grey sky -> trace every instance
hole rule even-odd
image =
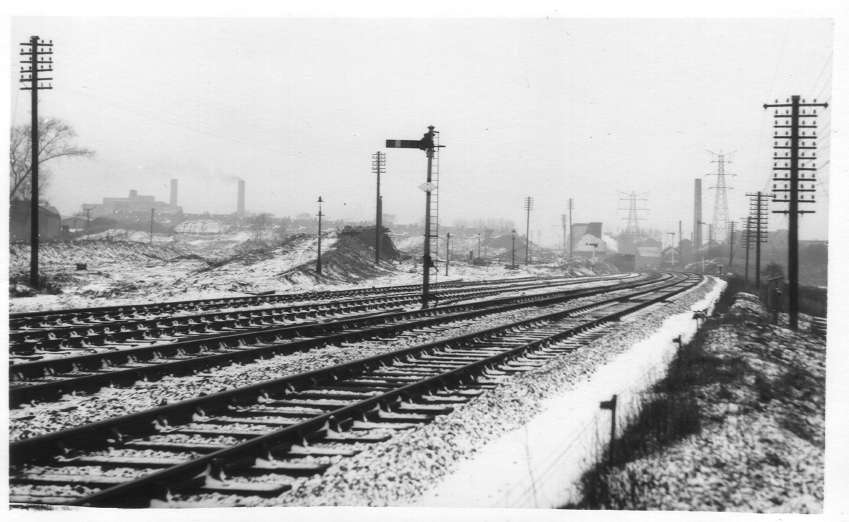
[[[793,94],[828,99],[831,91],[832,22],[825,20],[658,20],[482,19],[456,20],[17,18],[12,21],[13,45],[34,33],[55,42],[54,90],[44,93],[41,113],[66,119],[78,130],[80,143],[96,150],[97,158],[54,164],[55,177],[46,197],[66,215],[79,210],[82,203],[125,194],[132,188],[167,201],[169,178],[180,178],[180,202],[186,211],[235,211],[235,177],[246,179],[249,211],[282,215],[313,211],[317,194],[324,196],[328,217],[373,218],[374,184],[369,158],[389,138],[418,139],[430,123],[440,130],[443,144],[441,210],[444,220],[504,217],[523,224],[521,201],[526,194],[537,199],[531,227],[555,242],[568,197],[575,197],[575,220],[601,220],[608,230],[622,227],[618,190],[648,192],[646,226],[672,231],[683,218],[686,236],[692,228],[692,179],[713,170],[707,150],[732,151],[730,215],[738,220],[747,209],[743,193],[765,189],[770,175],[771,117],[760,104]],[[425,156],[423,152],[390,149],[384,185],[384,209],[405,223],[422,219]],[[822,170],[815,215],[802,218],[802,238],[826,238],[828,166]],[[17,124],[29,119],[28,93],[17,91],[17,75],[13,69],[12,118]],[[704,218],[712,219],[713,192],[706,190]],[[829,141],[821,138],[821,164],[829,158]],[[783,228],[787,219],[773,214],[769,228]],[[829,109],[820,120],[824,136],[830,129]]]

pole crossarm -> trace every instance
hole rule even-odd
[[[818,109],[828,108],[828,102],[817,102],[816,98],[809,101],[798,95],[794,95],[781,102],[777,99],[772,103],[763,104],[764,110],[773,109],[774,125],[773,136],[773,154],[772,201],[776,203],[787,203],[786,208],[772,210],[772,213],[788,215],[788,255],[787,270],[788,274],[789,324],[791,329],[798,329],[798,309],[799,305],[798,284],[799,261],[798,256],[798,232],[800,215],[813,213],[816,211],[799,209],[800,203],[807,204],[815,203],[816,161],[817,138],[815,118],[819,116]]]
[[[31,101],[31,126],[30,181],[31,185],[30,208],[30,286],[34,288],[40,288],[39,265],[39,163],[39,159],[38,96],[38,90],[52,90],[52,84],[44,84],[40,82],[51,82],[53,77],[42,77],[41,73],[52,73],[52,57],[45,59],[41,57],[53,54],[53,41],[45,42],[41,41],[38,35],[30,36],[30,41],[19,44],[26,48],[20,50],[20,56],[29,56],[29,58],[19,62],[26,65],[20,68],[20,90],[30,91]]]

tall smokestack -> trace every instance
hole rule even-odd
[[[170,179],[170,198],[169,202],[171,206],[177,206],[178,188],[178,179]]]
[[[693,234],[694,242],[693,246],[696,250],[701,247],[702,243],[701,225],[702,219],[702,184],[700,178],[696,178],[694,188],[694,225]]]
[[[245,184],[244,180],[240,179],[238,181],[237,210],[237,215],[240,217],[244,217],[245,213]]]

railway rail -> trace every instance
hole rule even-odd
[[[322,322],[248,329],[166,343],[151,344],[147,343],[118,350],[105,350],[66,357],[13,364],[9,367],[10,381],[10,403],[13,407],[35,400],[54,400],[66,393],[97,390],[102,387],[132,384],[141,379],[154,380],[166,375],[185,375],[219,365],[251,361],[276,355],[306,350],[334,343],[352,342],[374,337],[395,335],[399,332],[504,312],[533,305],[540,306],[617,290],[623,290],[654,283],[654,278],[634,278],[608,285],[583,289],[556,288],[544,293],[502,297],[439,306],[424,310],[391,310]]]
[[[394,431],[413,428],[473,398],[508,374],[530,370],[575,347],[567,341],[606,324],[663,302],[700,283],[701,275],[669,275],[650,284],[636,285],[625,293],[507,324],[296,375],[292,375],[17,442],[10,444],[11,502],[132,507],[148,506],[152,499],[166,499],[175,495],[188,498],[209,494],[277,496],[290,488],[293,475],[321,473],[327,466],[309,459],[316,456],[348,456],[356,453],[357,445],[384,440]]]
[[[84,320],[77,313],[47,322],[40,322],[38,327],[32,327],[33,323],[10,331],[10,357],[12,363],[66,355],[104,347],[109,348],[133,343],[174,341],[185,337],[297,323],[313,319],[347,315],[415,304],[420,298],[419,294],[410,292],[382,293],[374,296],[335,299],[331,301],[317,301],[301,302],[296,305],[281,305],[267,304],[261,307],[220,308],[189,313],[185,310],[178,314],[146,313],[142,310],[129,315],[122,312],[113,312],[87,316]],[[559,284],[578,284],[588,280],[560,278],[532,281],[489,283],[443,290],[434,293],[436,299],[446,301],[490,296],[505,291],[521,291]],[[620,278],[601,277],[589,281],[606,281]]]
[[[262,306],[272,304],[333,300],[343,298],[380,295],[385,294],[421,292],[421,284],[412,284],[350,289],[277,294],[268,294],[149,303],[144,303],[29,312],[20,312],[10,313],[10,330],[41,328],[52,323],[65,324],[77,322],[98,322],[121,316],[129,318],[144,318],[154,315],[169,316],[178,313]],[[530,277],[508,279],[496,279],[476,281],[451,280],[433,284],[431,288],[456,288],[496,284],[538,281],[546,278]]]

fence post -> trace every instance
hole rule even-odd
[[[611,432],[608,455],[608,465],[613,466],[613,458],[614,444],[616,433],[616,416],[617,396],[615,393],[609,401],[600,401],[600,409],[607,409],[611,411]]]

